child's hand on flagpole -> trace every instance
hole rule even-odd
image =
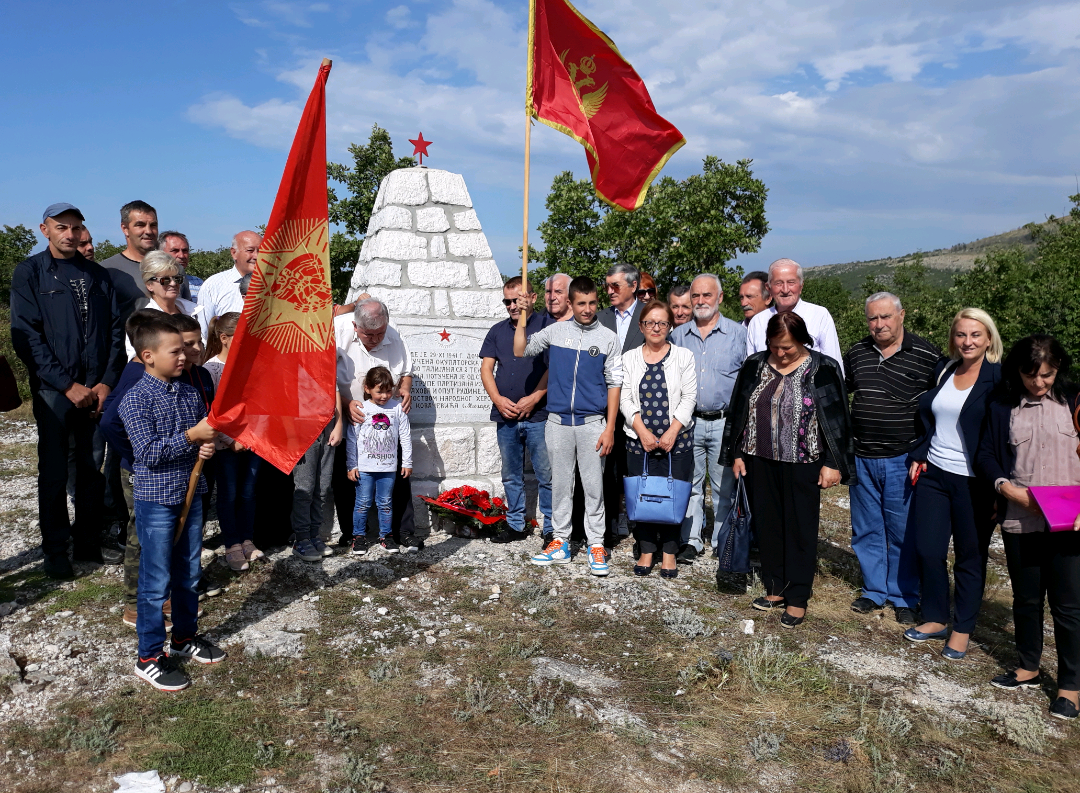
[[[188,436],[192,442],[200,442],[200,443],[213,441],[217,435],[217,431],[210,425],[205,417],[197,424],[188,430]]]
[[[208,460],[214,455],[215,447],[213,441],[199,443],[200,445],[198,455],[201,460]]]

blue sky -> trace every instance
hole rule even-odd
[[[9,0],[2,9],[6,45],[0,49],[1,142],[0,223],[36,225],[44,205],[69,200],[82,208],[96,239],[119,239],[118,208],[136,197],[156,205],[163,226],[183,229],[198,248],[226,244],[234,232],[266,221],[301,107],[323,55],[335,60],[328,88],[329,158],[343,162],[349,142],[365,142],[372,123],[388,128],[401,155],[419,130],[432,141],[430,165],[463,173],[501,269],[514,271],[520,242],[526,0],[414,0],[410,2],[181,2],[84,4],[80,15]],[[699,170],[701,157],[749,158],[770,190],[767,213],[772,230],[758,252],[735,261],[750,270],[783,255],[813,265],[930,250],[1009,229],[1066,209],[1080,165],[1080,12],[1073,3],[948,2],[717,2],[674,0],[582,0],[577,6],[612,37],[648,84],[656,106],[689,140],[663,172],[679,179]],[[533,136],[532,217],[539,223],[551,178],[565,168],[586,176],[584,153],[578,145],[548,128],[536,127]]]

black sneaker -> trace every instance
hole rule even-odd
[[[174,637],[171,644],[170,657],[188,658],[202,664],[212,664],[220,662],[227,657],[227,653],[200,635],[179,643]]]
[[[496,529],[491,538],[491,542],[501,544],[519,541],[525,538],[526,534],[507,528],[501,527]],[[403,543],[403,550],[407,549],[407,541]]]
[[[342,533],[336,543],[338,547],[347,548],[354,544],[354,538],[350,531],[348,534]]]
[[[906,607],[894,607],[895,620],[899,625],[910,625],[912,626],[917,624],[917,615],[914,609]]]
[[[210,579],[208,575],[204,572],[200,576],[196,589],[200,602],[207,597],[215,597],[221,594],[223,590],[221,585]]]
[[[1007,673],[996,676],[990,681],[992,685],[998,688],[1008,690],[1037,689],[1041,687],[1039,676],[1023,681],[1017,679],[1016,669]]]
[[[102,549],[99,545],[96,544],[92,545],[76,545],[73,547],[72,560],[78,562],[88,562],[102,564],[103,562]],[[123,562],[123,556],[121,555],[120,561]]]
[[[191,682],[187,675],[176,665],[174,661],[164,654],[160,654],[156,657],[145,660],[139,659],[135,666],[135,674],[149,683],[156,688],[163,691],[180,691],[190,686]]]
[[[786,608],[786,601],[782,599],[780,600],[770,600],[763,596],[752,601],[751,606],[757,610],[768,611],[779,608]]]
[[[352,538],[351,550],[351,554],[361,556],[366,554],[369,549],[370,544],[365,534]]]
[[[1049,708],[1049,714],[1053,717],[1065,720],[1076,720],[1080,712],[1077,707],[1071,701],[1064,697],[1058,697],[1055,701]]]
[[[399,553],[399,547],[392,535],[388,535],[388,536],[380,538],[379,544],[388,553]]]
[[[52,554],[45,556],[43,563],[43,570],[46,576],[55,579],[70,579],[76,577],[71,563],[66,554]]]
[[[688,544],[683,546],[676,555],[676,560],[678,564],[693,564],[699,553],[693,546]]]
[[[400,550],[404,553],[415,553],[424,549],[423,541],[411,535],[402,539],[400,545]],[[517,535],[516,539],[522,539],[525,535]]]
[[[882,605],[875,603],[872,599],[865,597],[860,597],[851,603],[850,607],[853,612],[861,614],[868,614],[874,611],[882,609]]]

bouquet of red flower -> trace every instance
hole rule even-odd
[[[500,532],[508,529],[505,522],[506,508],[504,501],[498,497],[491,497],[488,492],[465,485],[460,487],[445,491],[436,499],[423,496],[421,498],[430,505],[433,511],[449,518],[460,525],[473,530],[468,536],[479,536],[479,532],[485,529]]]

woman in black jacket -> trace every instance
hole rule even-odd
[[[1080,468],[1075,421],[1079,395],[1068,381],[1071,358],[1053,337],[1038,334],[1017,341],[1002,365],[1002,393],[989,407],[987,426],[978,453],[977,468],[1000,494],[998,512],[1013,594],[1013,616],[1019,668],[992,679],[992,685],[1007,690],[1038,689],[1044,630],[1043,619],[1044,601],[1048,599],[1053,620],[1058,663],[1058,690],[1050,709],[1050,715],[1072,721],[1080,712],[1080,514],[1072,522],[1072,530],[1051,531],[1030,490],[1034,486],[1080,486]]]
[[[731,467],[736,477],[746,476],[747,492],[760,546],[761,576],[767,595],[752,602],[755,609],[785,608],[780,624],[785,627],[798,626],[804,619],[815,573],[821,490],[854,478],[854,451],[843,376],[838,362],[808,347],[812,342],[803,319],[791,311],[772,316],[766,331],[767,351],[748,356],[740,371],[731,398],[731,412],[724,428],[720,464]]]
[[[952,660],[963,659],[981,606],[989,546],[994,528],[994,493],[988,482],[974,474],[974,460],[980,445],[986,410],[1000,379],[1002,344],[994,321],[981,309],[965,308],[954,317],[949,338],[950,363],[944,364],[935,387],[921,396],[918,413],[925,433],[909,456],[910,475],[913,485],[917,551],[920,563],[922,624],[905,631],[904,637],[914,642],[948,638],[941,655]],[[952,635],[948,634],[950,586],[947,561],[950,539],[954,550],[955,603]]]

